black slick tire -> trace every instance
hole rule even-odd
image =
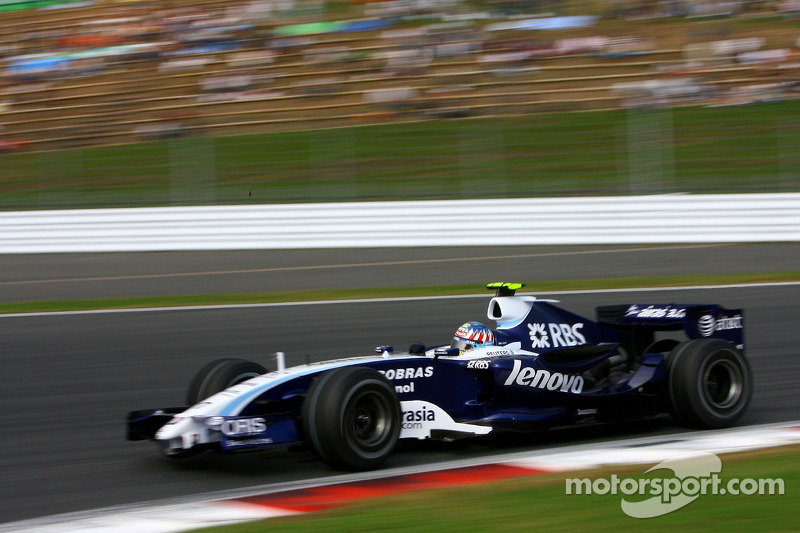
[[[324,373],[312,383],[306,395],[302,416],[303,433],[311,447],[320,458],[334,468],[350,470],[368,470],[376,467],[384,461],[393,450],[399,438],[401,422],[401,411],[396,392],[390,381],[374,369],[354,366],[335,369]]]
[[[707,428],[720,428],[732,426],[745,412],[752,396],[752,375],[749,363],[742,353],[733,344],[717,339],[694,339],[677,345],[668,355],[667,393],[673,416],[678,421],[688,426]]]
[[[232,358],[225,358],[212,361],[199,370],[191,381],[186,394],[186,405],[194,405],[213,395],[239,383],[268,372],[266,368],[259,364],[248,360]]]

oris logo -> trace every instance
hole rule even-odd
[[[226,420],[221,426],[221,432],[227,436],[245,436],[258,434],[264,432],[267,428],[264,418],[251,418],[249,419]]]
[[[698,330],[700,334],[705,337],[709,337],[718,331],[737,329],[742,329],[742,315],[736,315],[732,317],[727,317],[725,316],[717,318],[711,315],[703,315],[698,321]]]

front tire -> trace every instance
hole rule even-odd
[[[668,357],[668,395],[673,416],[680,422],[694,427],[719,428],[732,426],[744,413],[752,397],[752,377],[749,363],[741,352],[731,344],[725,341],[713,339],[695,339],[680,344],[671,351]]]
[[[247,360],[231,358],[213,360],[203,367],[191,380],[186,396],[186,405],[194,405],[215,394],[246,380],[266,373],[267,369],[260,364]]]
[[[365,470],[374,468],[384,461],[393,450],[399,438],[401,419],[401,410],[394,386],[381,374],[373,369],[362,367],[343,367],[325,373],[312,384],[307,393],[303,409],[303,430],[309,443],[320,458],[333,467],[351,470]]]

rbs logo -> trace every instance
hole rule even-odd
[[[586,344],[586,340],[581,331],[584,325],[583,323],[570,324],[542,323],[529,323],[528,327],[533,348],[551,348],[574,346]]]

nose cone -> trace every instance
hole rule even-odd
[[[198,423],[190,417],[175,417],[157,431],[155,435],[155,439],[162,442],[171,449],[189,449],[198,443],[202,429]]]

